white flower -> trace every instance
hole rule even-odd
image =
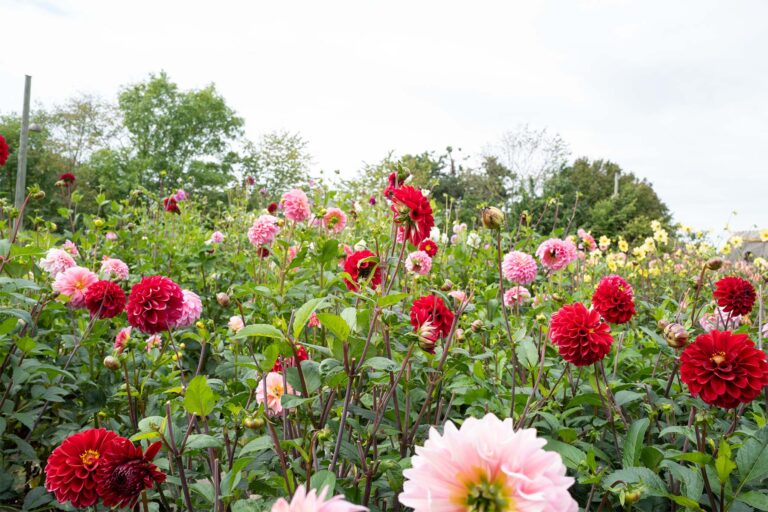
[[[365,240],[361,239],[354,245],[354,249],[355,251],[359,251],[363,250],[367,248],[367,244]]]
[[[441,233],[439,229],[435,226],[433,226],[430,231],[429,238],[434,241],[438,241],[441,240]]]
[[[467,245],[472,248],[476,249],[480,246],[481,240],[480,236],[478,234],[473,231],[468,236],[467,241]]]

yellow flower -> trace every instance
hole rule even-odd
[[[654,240],[660,243],[665,244],[668,242],[668,232],[665,230],[661,229],[659,230],[654,232]]]
[[[654,232],[659,230],[661,229],[661,225],[660,221],[656,220],[652,220],[654,221],[651,221],[651,228]]]
[[[646,256],[646,250],[642,247],[635,247],[632,252],[635,257],[640,260],[643,260]]]
[[[586,283],[590,283],[592,280],[591,275],[587,274],[585,275],[584,276],[584,282]]]
[[[655,242],[653,238],[649,237],[645,239],[643,246],[642,246],[645,252],[653,252],[656,250],[656,246]]]
[[[768,229],[764,229],[759,231],[759,236],[761,241],[764,242],[768,242]]]
[[[760,268],[764,270],[768,270],[768,260],[765,259],[761,257],[758,257],[754,259],[754,265],[758,268]]]
[[[742,246],[743,244],[743,238],[740,236],[736,235],[731,237],[729,241],[730,245],[734,248],[738,248]]]
[[[720,252],[725,255],[727,255],[731,253],[731,248],[730,244],[726,243],[722,248]]]
[[[604,235],[599,238],[599,246],[601,250],[607,250],[611,243],[611,239]]]
[[[627,242],[627,241],[622,238],[620,238],[618,244],[619,250],[622,252],[626,252],[629,250],[629,246]]]

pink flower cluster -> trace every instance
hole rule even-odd
[[[251,244],[258,247],[259,246],[267,245],[273,242],[280,229],[278,225],[278,219],[271,215],[265,214],[258,217],[248,231],[248,237]]]
[[[405,266],[408,271],[420,275],[426,275],[430,272],[432,264],[432,260],[428,254],[424,251],[418,250],[420,251],[415,251],[409,254],[405,262]]]
[[[529,284],[535,280],[538,268],[534,258],[529,254],[519,251],[512,251],[504,256],[502,264],[502,272],[507,279],[514,283],[524,285]]]
[[[553,238],[542,242],[537,249],[536,254],[543,266],[552,271],[560,270],[566,267],[578,258],[578,251],[575,245],[572,241]]]
[[[286,218],[296,222],[300,222],[309,219],[311,212],[308,198],[305,192],[299,189],[293,189],[283,194],[280,203],[285,213]]]

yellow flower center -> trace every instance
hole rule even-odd
[[[458,477],[464,484],[464,490],[452,500],[468,512],[516,512],[517,508],[511,496],[511,490],[507,487],[503,474],[497,475],[492,479],[481,469],[477,468],[472,474],[464,478]]]
[[[725,360],[725,356],[726,356],[725,352],[721,351],[713,354],[710,358],[711,361],[718,365],[722,364]]]
[[[89,466],[96,464],[100,458],[100,454],[97,450],[88,449],[80,455],[81,460],[84,465]]]

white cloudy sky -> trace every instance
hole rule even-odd
[[[120,85],[144,79],[152,71],[166,70],[182,87],[199,87],[212,82],[245,120],[249,136],[280,128],[300,132],[310,141],[316,167],[350,173],[394,150],[400,153],[461,146],[465,153],[476,153],[503,133],[524,123],[562,134],[575,156],[605,157],[650,180],[681,222],[700,227],[721,229],[735,209],[739,214],[729,220],[733,228],[768,227],[768,162],[768,1],[563,1],[531,2],[374,1],[204,2],[194,1],[0,0],[3,48],[0,54],[0,112],[21,108],[24,73],[33,75],[33,98],[49,105],[81,91],[112,97]]]

